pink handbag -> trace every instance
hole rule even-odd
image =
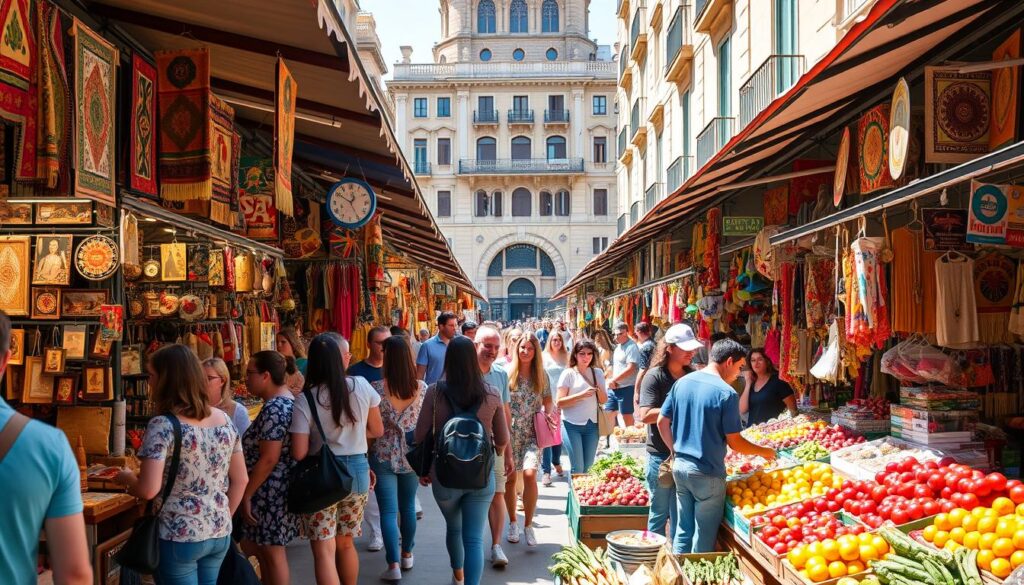
[[[549,417],[543,411],[535,413],[534,422],[536,441],[538,448],[542,449],[562,444],[562,439],[560,429],[560,413],[556,408]]]

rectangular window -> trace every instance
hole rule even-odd
[[[690,92],[688,89],[682,97],[682,148],[684,157],[688,157],[690,154]],[[688,173],[684,173],[684,181],[687,177]]]
[[[414,164],[416,173],[424,173],[428,172],[427,139],[414,139]]]
[[[593,205],[593,214],[596,216],[608,216],[608,193],[607,189],[594,189],[593,198],[594,196]]]
[[[493,96],[478,96],[478,110],[482,113],[489,113],[494,111],[494,100]]]
[[[602,252],[607,248],[608,244],[608,237],[593,237],[593,254],[598,254]]]
[[[436,113],[437,117],[442,118],[446,118],[451,116],[451,102],[450,97],[438,97],[436,104]]]
[[[593,115],[598,115],[602,116],[607,115],[607,97],[603,95],[595,95],[592,100],[593,108]]]
[[[493,194],[492,203],[492,213],[494,217],[502,217],[503,213],[503,193],[499,191]]]
[[[513,96],[513,111],[515,114],[522,115],[529,111],[529,96]]]
[[[475,211],[474,215],[477,217],[485,217],[489,215],[490,207],[490,199],[485,191],[477,191],[475,199]]]
[[[414,117],[419,118],[426,118],[428,115],[428,102],[427,98],[414,98]]]
[[[565,110],[564,101],[564,95],[548,95],[548,109],[553,113],[557,113],[560,115]]]
[[[560,216],[569,216],[571,209],[571,195],[569,191],[560,191],[556,194],[555,205],[555,215]]]
[[[451,217],[451,191],[437,191],[437,213],[438,217]]]
[[[593,163],[607,163],[607,138],[602,136],[599,137],[594,137],[593,142]]]
[[[731,117],[731,45],[730,38],[726,38],[719,47],[718,56],[719,92],[719,101],[718,108],[720,117]]]
[[[451,138],[437,138],[437,165],[451,165]]]
[[[553,201],[552,194],[546,191],[540,192],[540,202],[539,211],[541,216],[551,216],[553,211]]]

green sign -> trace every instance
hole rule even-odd
[[[764,221],[762,217],[723,217],[723,236],[746,236],[755,235],[763,229],[764,225]]]

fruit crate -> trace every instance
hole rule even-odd
[[[825,457],[809,461],[804,461],[796,458],[793,454],[798,447],[792,447],[794,448],[783,449],[778,451],[779,456],[787,460],[792,462],[796,465],[800,465],[811,462],[818,462],[827,464],[831,464],[831,454],[825,456]]]
[[[569,521],[570,528],[575,539],[593,549],[600,547],[606,548],[607,544],[605,538],[607,534],[619,530],[646,530],[649,513],[649,506],[581,506],[579,501],[574,491],[570,490],[566,511]]]
[[[762,527],[755,527],[751,536],[752,547],[755,554],[768,566],[772,569],[775,576],[781,579],[784,577],[782,566],[782,562],[787,555],[779,555],[766,544],[761,538],[757,536]],[[849,526],[860,525],[859,520],[843,511],[833,513],[844,525]]]
[[[690,581],[683,570],[684,565],[687,560],[694,562],[704,560],[714,561],[719,558],[727,556],[730,553],[720,552],[714,552],[712,553],[696,553],[677,555],[672,555],[671,560],[675,563],[675,568],[681,576],[681,581],[683,585],[692,585],[693,582]],[[729,585],[739,585],[734,579]]]
[[[909,536],[919,543],[929,548],[936,549],[934,545],[921,537],[921,532],[924,528],[933,523],[935,516],[931,516],[926,518],[897,527],[901,531]],[[1005,581],[990,572],[979,567],[979,571],[982,577],[982,581],[988,585],[1002,585]]]
[[[782,559],[782,566],[783,576],[779,579],[785,583],[805,585],[834,585],[843,577],[832,578],[822,581],[816,583],[804,577],[787,559]],[[848,576],[859,581],[872,574],[871,568]]]
[[[571,495],[570,502],[575,502],[580,514],[585,516],[594,515],[633,515],[642,514],[646,517],[649,513],[650,505],[640,506],[618,505],[598,506],[584,505],[578,498],[574,489],[570,490]],[[587,476],[583,474],[573,474],[571,479],[575,480]],[[650,500],[650,495],[648,492],[648,500]]]

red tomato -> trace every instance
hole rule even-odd
[[[926,483],[930,475],[930,470],[923,467],[919,467],[914,471],[914,475],[915,479],[918,483]]]
[[[983,476],[983,478],[972,481],[972,488],[968,493],[972,493],[980,499],[989,496],[992,492],[992,487]]]
[[[917,485],[914,489],[914,497],[919,498],[930,498],[933,494],[932,489],[926,485]]]
[[[1009,496],[1012,501],[1016,504],[1024,503],[1024,485],[1018,485],[1013,486],[1009,488]]]
[[[871,499],[877,503],[881,503],[888,494],[888,490],[883,486],[879,485],[872,488],[871,493]]]
[[[961,498],[961,507],[970,511],[975,508],[979,507],[980,503],[978,496],[975,494],[967,493],[969,494],[964,494]]]
[[[912,503],[907,506],[905,510],[911,521],[917,520],[923,517],[924,513],[922,507],[918,503]]]
[[[900,525],[904,524],[908,522],[910,518],[908,512],[904,509],[898,508],[893,511],[891,515],[891,519],[895,524]]]
[[[1006,489],[1009,490],[1013,489],[1015,487],[1019,486],[1024,485],[1024,482],[1019,481],[1021,480],[1012,479],[1007,481]]]
[[[927,482],[928,487],[932,489],[936,493],[940,492],[946,485],[944,476],[940,473],[936,471],[932,471],[929,475]]]
[[[936,470],[940,467],[939,466],[938,462],[934,460],[930,460],[924,463],[924,465],[930,470]]]
[[[940,497],[947,500],[951,498],[955,493],[952,487],[947,486],[942,489],[940,493]]]
[[[992,493],[996,493],[1001,492],[1006,489],[1007,483],[1007,479],[1002,473],[991,473],[983,479],[990,489]]]
[[[829,512],[837,512],[841,509],[841,505],[836,502],[837,501],[831,500],[828,503],[827,507]]]
[[[925,516],[932,516],[938,514],[941,510],[941,505],[933,500],[928,500],[921,506]]]
[[[949,512],[957,508],[959,506],[953,502],[947,500],[942,502],[941,507],[941,512]]]
[[[884,483],[888,475],[887,471],[880,471],[875,474],[875,478],[874,478],[876,483],[880,484]]]

